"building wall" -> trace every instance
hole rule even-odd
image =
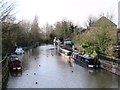
[[[118,3],[118,27],[120,30],[120,0]]]

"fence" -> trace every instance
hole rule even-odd
[[[1,81],[2,85],[2,89],[4,90],[6,87],[8,81],[9,73],[8,63],[7,56],[5,56],[5,57],[0,63],[2,67],[2,80]]]

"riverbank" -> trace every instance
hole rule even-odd
[[[49,43],[43,42],[45,43],[37,43],[33,45],[27,47],[23,47],[24,50],[28,50],[33,48],[37,48],[36,47],[48,44]]]
[[[107,71],[108,71],[117,75],[120,75],[120,59],[113,57],[111,57],[103,55],[99,55],[99,60],[101,63],[101,68],[106,70]]]

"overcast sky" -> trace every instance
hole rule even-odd
[[[16,16],[18,20],[23,20],[21,19],[29,20],[33,20],[34,16],[37,15],[39,19],[40,26],[41,26],[47,23],[52,24],[53,24],[58,21],[60,21],[64,19],[70,20],[75,24],[79,25],[84,26],[84,24],[89,16],[92,15],[97,17],[101,14],[104,13],[106,14],[107,12],[114,15],[114,20],[113,20],[117,25],[118,13],[118,3],[120,0],[16,0],[17,12]]]

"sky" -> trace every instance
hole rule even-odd
[[[84,27],[87,20],[89,16],[94,16],[98,17],[102,14],[104,13],[104,14],[108,13],[113,15],[114,17],[113,22],[117,24],[118,20],[118,3],[120,0],[16,0],[16,8],[17,12],[16,15],[15,15],[18,20],[27,20],[32,21],[34,19],[35,15],[37,15],[39,19],[39,25],[42,26],[46,24],[46,23],[50,24],[54,24],[58,21],[62,21],[64,19],[72,21],[73,23],[77,25],[82,26]]]

